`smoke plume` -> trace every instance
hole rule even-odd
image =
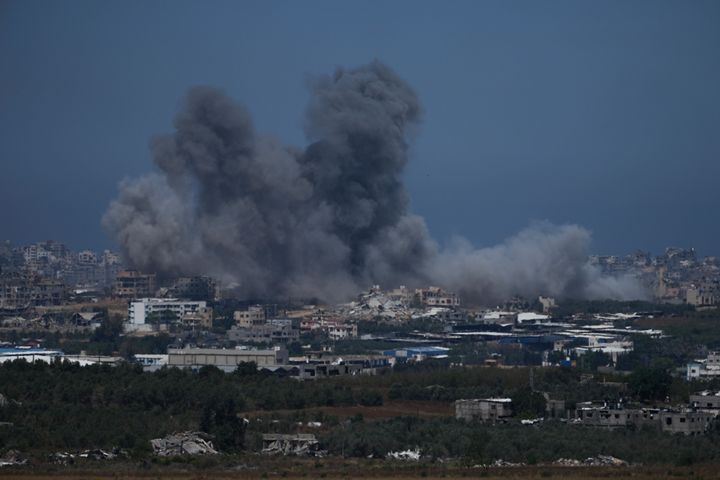
[[[103,217],[103,225],[116,238],[131,266],[163,275],[211,275],[249,297],[316,296],[328,300],[346,299],[374,282],[386,285],[439,283],[478,300],[494,301],[515,294],[531,296],[540,294],[594,298],[621,298],[642,293],[630,280],[602,277],[586,263],[589,233],[578,226],[535,226],[499,246],[477,250],[462,239],[441,250],[428,234],[424,220],[408,211],[408,198],[400,177],[408,158],[408,142],[423,113],[415,91],[388,67],[377,61],[354,69],[341,69],[312,81],[305,128],[309,144],[305,150],[282,145],[275,138],[257,133],[246,109],[222,92],[210,87],[192,87],[174,123],[174,134],[156,137],[150,144],[157,173],[121,183],[119,195]]]

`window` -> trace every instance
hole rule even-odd
[[[666,420],[666,425],[672,425],[672,417],[667,417]]]
[[[679,419],[680,423],[684,423],[686,422],[686,418],[684,417],[682,417]]]

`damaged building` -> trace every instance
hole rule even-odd
[[[313,456],[320,454],[319,443],[314,434],[305,434],[301,433],[295,434],[279,434],[272,433],[263,435],[263,440],[262,453],[270,455],[291,455],[302,456],[306,455]]]
[[[502,421],[512,416],[512,400],[509,398],[488,398],[486,399],[461,399],[455,401],[455,415],[456,419],[469,421],[478,420],[485,422],[494,422]]]

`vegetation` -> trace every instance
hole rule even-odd
[[[321,438],[323,444],[331,453],[362,457],[372,456],[383,457],[387,452],[416,448],[435,458],[464,458],[467,463],[490,463],[495,459],[529,463],[551,462],[561,457],[581,459],[600,454],[616,456],[631,462],[689,464],[699,462],[716,462],[720,460],[720,434],[713,432],[705,436],[694,437],[672,436],[653,429],[632,431],[596,429],[555,422],[546,422],[541,425],[527,426],[516,423],[493,425],[467,423],[449,418],[441,419],[422,419],[414,417],[401,417],[379,422],[356,422],[349,428],[334,428]]]
[[[550,461],[560,457],[583,458],[599,454],[610,454],[641,463],[715,461],[720,453],[720,433],[697,438],[677,438],[653,430],[625,431],[595,430],[555,421],[527,427],[515,421],[494,426],[457,421],[449,414],[424,418],[418,415],[367,421],[373,409],[383,409],[388,402],[421,401],[449,405],[454,399],[493,396],[510,396],[519,418],[535,418],[544,414],[545,398],[539,392],[547,392],[551,398],[564,399],[568,408],[580,401],[634,395],[636,399],[661,401],[673,391],[674,381],[664,369],[645,369],[627,379],[628,387],[624,393],[617,383],[604,384],[583,379],[578,371],[567,368],[533,368],[533,390],[529,387],[530,368],[451,367],[447,361],[430,360],[418,364],[401,366],[372,377],[340,377],[307,383],[258,373],[253,364],[243,364],[232,374],[208,366],[197,371],[168,369],[145,373],[135,365],[79,367],[71,364],[31,364],[21,361],[0,365],[0,384],[9,404],[0,409],[0,422],[10,422],[13,426],[0,428],[0,452],[9,449],[40,452],[74,449],[122,447],[139,459],[149,455],[149,439],[190,428],[210,432],[218,449],[228,453],[259,448],[260,433],[297,431],[296,421],[321,420],[324,426],[316,432],[323,447],[331,453],[354,457],[385,456],[388,452],[418,447],[433,458],[453,457],[476,463],[499,458],[512,461],[535,462]],[[345,422],[323,412],[335,412],[348,411]]]

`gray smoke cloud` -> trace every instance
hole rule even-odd
[[[496,247],[477,249],[464,239],[456,239],[433,259],[431,270],[440,283],[456,290],[466,297],[489,301],[501,301],[515,295],[531,298],[540,295],[586,299],[611,299],[626,300],[647,298],[647,291],[633,276],[606,276],[587,262],[591,237],[589,231],[577,225],[554,226],[548,223],[539,223],[526,229]]]
[[[284,146],[272,137],[256,132],[246,109],[219,90],[209,87],[192,87],[174,123],[174,133],[153,138],[151,146],[157,173],[121,183],[119,197],[110,204],[102,223],[118,242],[131,266],[163,275],[211,275],[249,297],[316,296],[328,300],[346,299],[374,282],[386,285],[439,283],[478,300],[494,301],[516,294],[531,296],[539,294],[593,298],[621,298],[640,295],[639,287],[629,279],[604,278],[586,263],[589,233],[578,226],[532,227],[497,247],[477,250],[461,238],[443,250],[433,241],[422,218],[408,211],[408,197],[400,178],[408,159],[408,144],[423,112],[414,90],[388,67],[378,61],[353,69],[339,69],[331,76],[320,76],[310,84],[311,100],[306,113],[305,131],[310,144],[304,149]]]

